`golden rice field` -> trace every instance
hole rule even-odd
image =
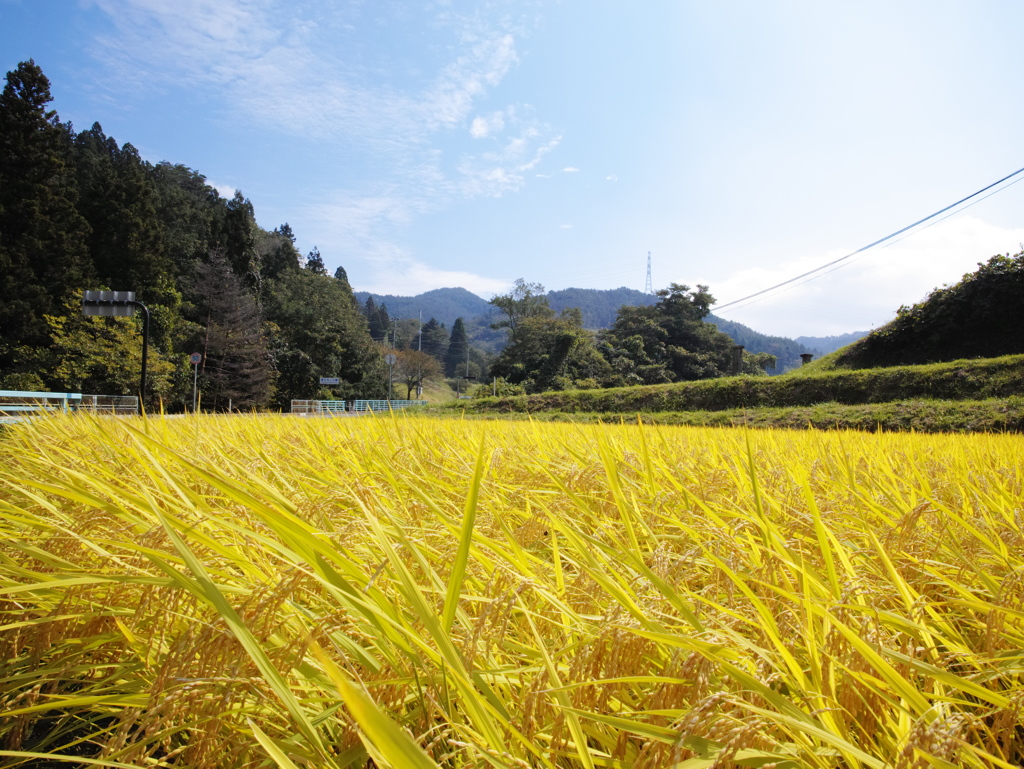
[[[639,769],[1020,767],[1024,759],[1024,438],[1008,435],[939,436],[463,421],[404,417],[304,420],[283,416],[114,419],[74,415],[24,424],[0,434],[0,762],[7,766],[216,767],[627,767]]]

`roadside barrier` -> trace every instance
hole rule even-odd
[[[0,423],[12,423],[36,415],[57,411],[87,411],[92,413],[116,415],[134,415],[138,413],[138,398],[133,396],[85,395],[78,393],[64,393],[0,390]]]
[[[352,413],[379,412],[401,409],[417,406],[426,405],[427,401],[423,400],[358,399],[350,401],[326,400],[296,400],[291,401],[290,413],[299,415],[320,416],[340,415]]]

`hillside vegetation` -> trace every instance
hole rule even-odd
[[[138,393],[141,317],[82,317],[82,290],[132,291],[151,313],[146,407],[180,410],[192,402],[192,384],[197,381],[203,406],[220,410],[286,407],[291,398],[330,397],[387,397],[388,376],[357,307],[343,268],[329,276],[317,248],[301,257],[287,222],[269,231],[258,226],[253,204],[239,191],[226,200],[195,170],[168,162],[150,163],[129,143],[120,144],[97,124],[77,133],[50,108],[49,81],[31,60],[8,73],[0,98],[0,389],[118,394]],[[320,388],[319,377],[340,377],[340,385]],[[203,357],[197,372],[188,361],[195,351]]]
[[[805,370],[774,378],[743,376],[652,386],[542,393],[534,395],[460,402],[457,407],[469,413],[532,413],[548,411],[571,413],[632,414],[644,412],[722,411],[732,409],[774,407],[805,407],[825,403],[853,405],[887,403],[896,401],[928,399],[956,401],[1007,398],[1024,394],[1024,354],[984,360],[963,360],[923,366],[908,366],[863,370]]]
[[[985,358],[1024,353],[1024,251],[1014,256],[995,256],[954,285],[936,289],[923,301],[910,307],[900,307],[894,320],[818,363],[818,368],[842,368],[855,369],[929,363],[968,358]]]

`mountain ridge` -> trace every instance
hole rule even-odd
[[[456,318],[463,317],[472,338],[487,329],[500,313],[490,302],[464,288],[450,287],[435,289],[410,297],[355,290],[356,299],[363,305],[371,295],[378,307],[385,304],[391,317],[406,318],[421,318],[425,322],[433,317],[450,329]],[[706,319],[751,353],[766,352],[777,356],[776,374],[802,365],[801,355],[809,353],[821,356],[863,337],[868,332],[854,332],[844,335],[825,337],[802,336],[797,339],[764,334],[740,323],[723,319],[712,314]],[[619,307],[626,305],[646,305],[656,303],[657,297],[634,289],[620,287],[615,289],[591,289],[571,288],[549,291],[546,295],[552,308],[557,312],[569,307],[577,307],[582,311],[584,327],[595,330],[611,327]],[[493,335],[488,333],[482,341],[488,348],[494,345]]]

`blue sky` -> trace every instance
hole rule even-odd
[[[457,284],[488,298],[521,277],[548,287],[644,288],[648,251],[652,256],[654,285],[706,283],[723,304],[856,250],[1024,166],[1022,142],[1024,63],[1018,52],[1024,5],[1018,2],[747,0],[605,0],[434,2],[263,0],[0,0],[0,64],[5,72],[32,57],[49,77],[57,111],[81,130],[98,121],[119,143],[130,142],[151,162],[166,160],[195,168],[227,196],[239,189],[252,200],[261,227],[290,223],[303,253],[317,246],[330,269],[343,265],[356,289],[405,295]],[[721,314],[770,334],[824,335],[871,328],[996,253],[1016,253],[1024,240],[1024,184],[1018,184],[885,249],[875,249],[821,278]]]

